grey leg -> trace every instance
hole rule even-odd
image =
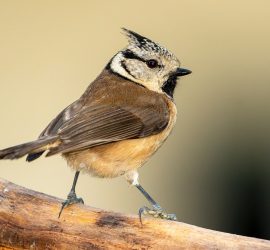
[[[139,209],[139,216],[141,224],[142,222],[142,216],[143,214],[147,214],[152,216],[156,218],[158,217],[162,219],[172,220],[176,221],[177,219],[176,215],[174,214],[169,214],[165,213],[160,205],[149,195],[139,183],[134,184],[150,203],[152,205],[153,209],[151,209],[145,206]]]
[[[58,218],[60,218],[62,212],[64,208],[72,204],[80,203],[84,204],[84,202],[82,198],[77,197],[76,192],[75,194],[75,189],[80,172],[81,171],[76,171],[75,176],[74,178],[72,187],[67,197],[67,201],[66,199],[62,204],[61,210],[60,210]]]
[[[145,206],[139,209],[139,216],[141,224],[142,222],[142,215],[144,214],[146,215],[147,214],[157,218],[158,217],[162,219],[173,220],[177,220],[176,215],[174,214],[168,214],[164,212],[162,208],[146,191],[139,183],[139,175],[137,171],[135,170],[131,170],[125,174],[126,180],[132,185],[137,187],[138,189],[145,197],[150,203],[152,205],[153,209],[151,209]]]

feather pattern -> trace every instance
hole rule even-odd
[[[53,155],[59,153],[66,153],[79,151],[96,146],[118,141],[129,139],[145,137],[156,134],[163,130],[167,125],[169,118],[169,112],[164,95],[156,93],[145,88],[130,81],[110,73],[108,70],[104,70],[100,77],[85,91],[89,93],[82,96],[79,100],[68,107],[55,118],[42,133],[41,136],[47,135],[48,136],[57,135],[60,141],[59,145],[49,149],[47,156]]]

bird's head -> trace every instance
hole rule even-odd
[[[147,38],[127,29],[122,29],[128,38],[129,43],[127,47],[119,52],[113,57],[108,66],[114,72],[136,83],[140,84],[149,89],[158,92],[164,92],[173,97],[174,88],[175,88],[178,77],[192,73],[191,71],[181,68],[179,60],[170,52],[164,47],[154,42]]]

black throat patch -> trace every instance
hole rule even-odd
[[[172,98],[173,98],[174,91],[177,83],[177,76],[173,75],[172,74],[164,84],[163,83],[162,89],[164,92]]]

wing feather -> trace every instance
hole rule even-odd
[[[92,106],[89,106],[81,111],[78,115],[64,123],[58,130],[58,135],[62,143],[57,147],[50,150],[47,156],[62,152],[60,153],[65,153],[77,151],[87,148],[108,143],[127,139],[138,138],[148,136],[159,132],[167,125],[168,119],[166,115],[161,119],[162,116],[154,112],[155,107],[134,107],[130,106],[122,107],[107,105],[96,105]]]
[[[50,148],[47,156],[59,153],[68,153],[81,150],[92,147],[122,140],[145,137],[156,134],[163,130],[169,122],[169,110],[166,97],[162,94],[151,91],[145,88],[119,76],[113,74],[105,69],[97,79],[92,83],[81,97],[75,102],[62,111],[45,129],[39,137],[56,136],[59,140],[59,144]]]

